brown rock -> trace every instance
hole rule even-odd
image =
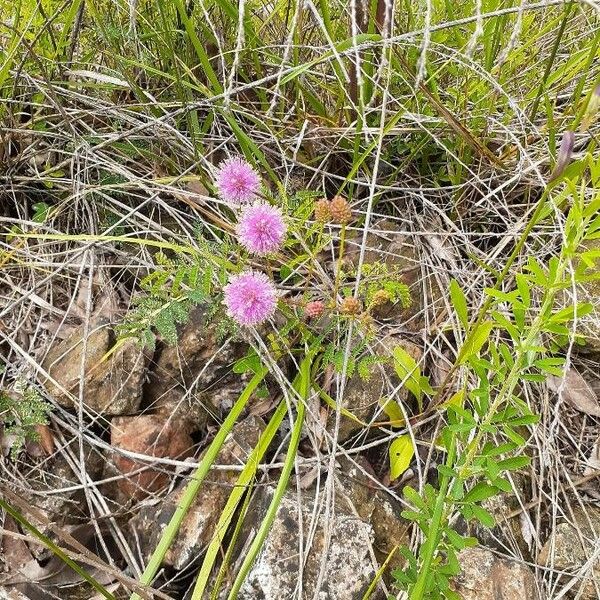
[[[72,407],[74,401],[61,389],[61,385],[68,392],[76,394],[80,378],[84,348],[84,331],[81,326],[73,334],[51,349],[46,356],[42,366],[58,385],[49,380],[44,382],[48,392],[61,406]],[[85,374],[89,373],[91,369],[100,363],[102,358],[109,349],[111,336],[110,328],[103,325],[91,330],[86,339],[85,358],[83,368]]]
[[[375,364],[371,370],[369,380],[364,380],[356,373],[347,381],[341,406],[365,424],[372,421],[374,415],[378,414],[377,421],[386,421],[390,418],[381,409],[380,399],[389,398],[390,392],[396,388],[400,382],[392,367],[386,364],[380,365]],[[380,355],[391,355],[395,346],[402,346],[418,363],[424,354],[419,346],[397,336],[387,335],[380,343],[376,350]],[[352,434],[365,427],[350,417],[342,413],[339,427],[338,440],[343,442],[350,438]],[[408,398],[408,390],[404,387],[396,390],[392,400],[398,402],[406,402]],[[328,423],[329,432],[333,432],[335,414],[332,408]]]
[[[9,589],[4,587],[0,587],[0,600],[32,600],[30,596],[27,596],[16,589]]]
[[[165,564],[180,569],[185,567],[200,555],[210,541],[215,531],[215,527],[229,497],[233,486],[239,475],[239,471],[214,470],[207,475],[173,543],[165,556]],[[145,505],[130,523],[132,536],[148,555],[154,550],[164,527],[170,520],[187,486],[183,484],[156,505]],[[235,426],[226,440],[214,463],[224,465],[243,465],[257,443],[265,424],[259,417],[251,416]]]
[[[169,420],[166,416],[156,415],[138,415],[138,416],[114,418],[111,423],[111,443],[114,448],[160,458],[182,459],[192,454],[193,442],[189,434],[189,429],[178,420]],[[118,471],[127,476],[118,483],[120,492],[127,498],[141,499],[164,488],[169,482],[171,475],[164,465],[156,468],[151,467],[151,462],[141,461],[130,458],[116,451],[113,460]]]
[[[354,464],[343,456],[339,462],[341,467],[339,480],[342,484],[342,489],[338,491],[341,501],[357,512],[365,520],[370,523],[373,529],[375,554],[382,565],[397,545],[405,545],[409,543],[410,523],[401,517],[402,506],[393,498],[377,487],[375,483],[365,473],[372,473],[372,469],[366,460],[358,456]],[[402,567],[404,563],[401,556],[397,552],[388,564],[386,575],[393,570]]]
[[[243,376],[231,372],[231,365],[246,352],[245,344],[227,343],[224,348],[216,341],[215,324],[206,323],[205,309],[198,307],[191,312],[188,322],[180,329],[177,344],[164,347],[152,368],[145,398],[150,407],[169,414],[184,415],[195,422],[197,429],[203,429],[212,415],[219,414],[223,408],[231,406],[242,391],[246,381]]]
[[[465,600],[540,600],[534,575],[530,568],[512,559],[499,557],[483,547],[476,547],[463,550],[459,553],[458,558],[462,571],[453,581],[453,589]]]
[[[373,370],[371,377],[368,381],[361,379],[358,374],[353,375],[346,383],[343,398],[341,404],[344,409],[349,412],[361,422],[368,424],[379,407],[379,401],[386,393],[388,384],[382,371],[376,366]],[[361,423],[342,413],[340,417],[340,422],[338,432],[338,441],[343,442],[350,438],[353,434],[365,427]],[[331,409],[328,421],[328,428],[333,436],[336,415],[335,410]]]
[[[579,600],[597,600],[600,596],[600,558],[590,565],[587,565],[596,548],[600,534],[600,508],[588,507],[585,512],[579,507],[574,510],[573,521],[558,524],[543,547],[538,557],[538,564],[551,567],[556,570],[571,573],[582,578],[571,588],[569,597],[574,598],[576,595]],[[572,579],[565,574],[560,580],[566,585]],[[586,571],[583,566],[590,566]]]
[[[83,356],[84,348],[83,327],[78,328],[73,334],[50,351],[43,362],[43,367],[58,385],[49,380],[44,382],[47,391],[62,407],[73,408],[76,404],[73,398],[78,396],[83,362],[83,397],[85,406],[92,411],[106,415],[119,415],[134,412],[139,408],[142,394],[142,385],[145,377],[146,357],[133,340],[128,340],[105,359],[111,345],[111,330],[106,326],[99,326],[91,331],[86,339],[85,358]]]

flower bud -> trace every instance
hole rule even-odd
[[[314,208],[314,216],[315,220],[322,223],[326,223],[331,220],[330,203],[325,199],[320,199],[315,203]]]
[[[306,304],[304,310],[305,316],[310,319],[320,317],[324,313],[325,307],[324,303],[321,301],[311,301]]]
[[[360,301],[356,298],[352,297],[346,297],[342,302],[340,306],[340,313],[347,315],[355,315],[359,313],[361,309],[361,305]]]
[[[373,296],[372,301],[373,306],[380,306],[387,303],[391,301],[391,294],[387,290],[381,289],[376,292]]]
[[[548,180],[552,181],[560,177],[570,162],[572,156],[575,138],[573,131],[567,130],[563,135],[558,153],[557,154],[557,158],[555,166]]]
[[[340,224],[346,224],[351,221],[352,215],[350,205],[344,197],[337,195],[331,201],[329,206],[332,222]]]

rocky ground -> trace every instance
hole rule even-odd
[[[200,307],[180,330],[177,345],[158,344],[154,352],[141,349],[133,342],[118,343],[116,327],[121,318],[118,290],[107,290],[100,275],[88,291],[94,299],[92,314],[75,316],[46,331],[47,345],[32,349],[41,366],[39,382],[58,407],[49,427],[42,428],[40,442],[28,444],[17,463],[8,458],[9,440],[4,439],[3,495],[33,521],[42,533],[66,548],[118,597],[122,597],[127,577],[137,577],[177,506],[192,469],[216,431],[218,424],[247,383],[249,376],[232,373],[231,366],[248,351],[246,343],[217,342],[213,325],[204,325]],[[600,487],[600,376],[600,312],[594,312],[581,325],[590,343],[573,351],[567,381],[551,381],[549,387],[533,388],[543,419],[537,435],[554,435],[552,443],[532,442],[533,469],[513,476],[515,491],[488,502],[498,524],[491,530],[462,528],[479,539],[481,545],[461,552],[462,573],[452,585],[463,600],[510,600],[560,598],[591,600],[600,597]],[[280,600],[297,597],[332,600],[359,600],[370,589],[371,598],[383,598],[391,591],[389,571],[404,567],[396,547],[411,543],[412,530],[401,516],[400,486],[430,476],[435,464],[426,445],[419,447],[427,472],[408,471],[400,482],[390,483],[385,453],[392,430],[364,427],[342,415],[338,429],[334,473],[329,470],[335,423],[331,409],[323,405],[320,422],[307,421],[295,479],[283,497],[267,540],[238,596],[247,600]],[[256,398],[230,434],[165,559],[157,587],[165,598],[186,598],[239,471],[258,440],[276,399],[268,395]],[[368,259],[402,266],[404,281],[411,286],[414,302],[409,309],[388,305],[379,316],[381,349],[401,344],[436,381],[442,381],[448,365],[442,348],[430,344],[445,303],[436,279],[422,280],[420,246],[389,220],[380,222],[368,242]],[[43,600],[99,597],[77,575],[32,538],[7,514],[2,537],[2,584],[0,598]],[[227,589],[274,493],[282,458],[277,452],[270,454],[248,498],[246,517],[236,533],[235,549],[219,576]],[[374,423],[381,413],[380,399],[395,383],[384,370],[376,370],[368,383],[355,375],[347,381],[343,406],[363,422]],[[581,288],[591,301],[600,303],[598,289]],[[397,399],[409,402],[404,390],[397,390]]]

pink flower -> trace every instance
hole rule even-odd
[[[318,301],[314,301],[308,302],[305,306],[304,311],[307,318],[317,318],[321,316],[324,312],[325,306],[324,302],[316,300]]]
[[[242,325],[255,325],[269,318],[274,313],[277,303],[277,292],[273,283],[263,272],[248,271],[240,274],[231,276],[224,290],[225,297],[224,302],[227,307],[229,316]]]
[[[249,163],[240,157],[235,157],[225,160],[220,164],[216,179],[216,186],[219,194],[224,201],[236,204],[244,203],[253,200],[260,190],[261,185],[261,181],[259,176]]]
[[[250,252],[261,255],[267,254],[280,248],[284,241],[287,229],[281,210],[268,204],[262,203],[257,203],[244,209],[237,227],[237,233],[241,244]]]

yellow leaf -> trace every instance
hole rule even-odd
[[[392,423],[393,421],[395,426],[401,426],[404,422],[404,416],[400,407],[398,403],[394,400],[387,398],[381,398],[379,402],[383,410],[389,418]]]
[[[414,455],[414,448],[410,436],[406,435],[401,435],[392,442],[389,449],[390,465],[390,479],[395,480],[407,470]]]
[[[462,407],[464,403],[465,391],[463,388],[455,393],[446,401],[441,404],[439,408],[446,408],[452,406]]]

